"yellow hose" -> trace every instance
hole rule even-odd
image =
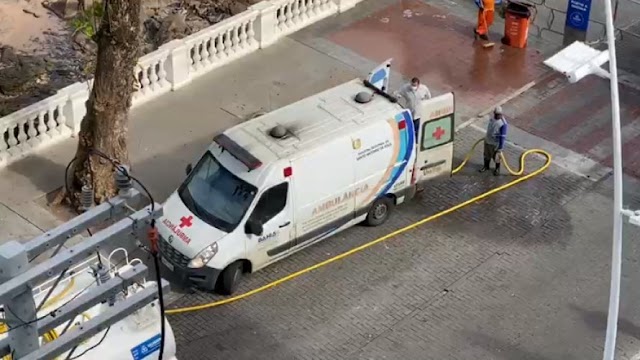
[[[1,335],[8,332],[9,330],[9,329],[5,322],[1,321],[0,322],[0,335]],[[12,360],[12,356],[10,354],[8,355],[3,356],[1,360]]]
[[[69,294],[75,283],[75,277],[71,277],[65,288],[58,294],[52,297],[45,302],[42,307],[43,310],[50,306],[51,305],[57,302]]]
[[[1,335],[8,332],[9,329],[5,322],[0,321],[0,335]],[[12,360],[12,356],[10,354],[2,357],[2,360]]]
[[[72,289],[75,283],[75,277],[71,277],[69,281],[65,287],[61,292],[47,300],[42,307],[43,310],[59,301],[68,295]],[[43,339],[44,343],[48,343],[58,338],[59,336],[56,330],[52,329],[43,335]],[[0,321],[0,335],[6,333],[9,329],[5,322]],[[84,320],[89,320],[92,318],[86,313],[81,313]],[[12,360],[11,355],[6,355],[0,360]]]
[[[43,335],[43,342],[48,343],[58,338],[59,336],[56,330],[52,329]],[[9,329],[5,322],[0,321],[0,335],[6,333]],[[83,320],[87,321],[91,319],[91,316],[86,313],[82,313]],[[0,360],[12,360],[12,355],[6,355]],[[75,325],[70,328],[70,329],[74,329]]]
[[[430,216],[357,247],[333,257],[283,277],[265,285],[241,294],[228,298],[212,302],[199,305],[166,310],[166,314],[177,314],[202,310],[219,306],[244,299],[248,297],[267,290],[305,274],[362,251],[372,246],[390,239],[396,236],[470,205],[478,201],[493,195],[539,175],[543,172],[550,166],[552,158],[551,154],[541,149],[531,149],[524,152],[520,157],[520,169],[516,172],[509,166],[503,153],[501,153],[502,162],[510,174],[516,176],[521,176],[510,182],[474,197],[436,214]],[[526,175],[522,176],[525,170],[525,158],[529,155],[535,153],[545,156],[546,160],[542,167]],[[477,141],[469,151],[460,165],[453,169],[452,174],[458,173],[468,162],[474,150],[479,143],[483,142],[483,139]]]
[[[509,166],[508,162],[505,157],[503,152],[500,153],[501,161],[504,165],[510,175],[516,176],[520,176],[524,174],[525,168],[525,158],[530,154],[536,153],[544,156],[547,158],[547,162],[550,163],[551,159],[551,155],[547,152],[543,150],[539,149],[531,149],[522,153],[519,160],[519,170],[515,171]],[[480,139],[474,144],[463,160],[459,166],[452,170],[452,174],[455,174],[462,170],[467,163],[470,159],[475,149],[479,144],[484,142],[484,139]],[[543,166],[544,170],[547,168]]]
[[[45,339],[45,342],[49,342],[49,341],[57,339],[59,336],[56,330],[52,329],[44,335]],[[89,321],[92,317],[86,313],[82,313],[81,315],[83,319],[83,323],[85,321]],[[69,330],[73,329],[77,326],[75,325],[74,325],[69,328]],[[47,334],[48,336],[51,340],[47,340]],[[72,322],[75,318],[71,320]]]
[[[55,340],[60,336],[54,328],[43,335],[43,337],[44,343],[48,343]],[[86,313],[82,313],[81,316],[82,316],[84,321],[87,321],[91,319],[91,316]],[[75,325],[74,325],[69,328],[69,330],[73,329],[77,326]],[[85,340],[80,344],[84,344],[89,340]],[[11,360],[10,358],[8,359],[2,359],[5,360]]]

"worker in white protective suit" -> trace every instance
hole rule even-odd
[[[422,100],[431,99],[431,94],[427,86],[421,83],[417,77],[413,77],[411,81],[400,88],[395,94],[398,97],[404,100],[405,107],[410,110],[413,118],[414,127],[416,134],[416,140],[419,127],[419,121],[421,117],[419,104]]]

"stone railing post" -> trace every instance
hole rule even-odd
[[[191,80],[190,75],[191,57],[189,53],[189,49],[183,40],[177,39],[161,46],[161,49],[169,49],[169,54],[166,65],[166,78],[171,84],[171,89],[174,90],[178,89],[188,84]]]
[[[354,7],[360,0],[335,0],[336,3],[338,7],[338,13],[342,13]]]
[[[93,82],[92,80],[88,81],[75,83],[65,88],[61,89],[58,93],[68,94],[68,100],[63,110],[65,121],[65,125],[71,130],[74,135],[79,132],[81,123],[86,113],[86,103],[90,95]]]
[[[260,48],[264,48],[274,43],[277,39],[277,37],[275,29],[277,24],[276,13],[276,7],[271,1],[262,1],[253,5],[248,9],[254,10],[258,12],[255,28],[256,38],[260,44]]]

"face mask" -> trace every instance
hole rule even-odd
[[[418,90],[418,86],[411,85],[413,86],[411,87],[413,91],[417,91]]]

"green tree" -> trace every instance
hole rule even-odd
[[[93,88],[86,104],[87,112],[81,123],[70,188],[70,192],[67,196],[73,205],[77,206],[82,185],[89,185],[94,189],[96,202],[99,203],[114,195],[116,191],[113,180],[113,165],[95,153],[102,153],[122,164],[129,164],[127,143],[128,139],[128,119],[135,79],[133,74],[139,55],[141,0],[104,0],[102,18],[95,37],[98,46]]]

